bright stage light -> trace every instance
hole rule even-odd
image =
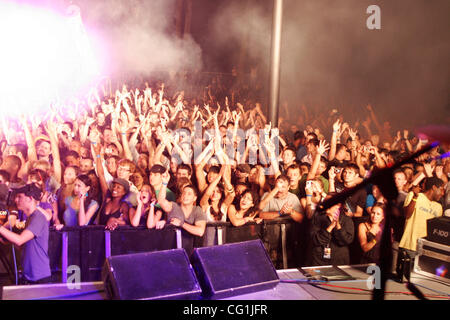
[[[57,100],[63,101],[79,93],[91,83],[98,74],[97,64],[91,50],[88,37],[75,6],[69,7],[71,14],[64,16],[43,8],[39,8],[7,2],[0,4],[0,39],[2,39],[2,48],[0,52],[0,105],[2,114],[17,115],[21,113],[32,114],[42,110],[46,111],[51,103]]]

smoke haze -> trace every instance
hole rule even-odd
[[[450,1],[446,0],[318,0],[314,1],[284,0],[282,36],[282,55],[280,103],[287,102],[293,114],[302,104],[311,110],[319,111],[337,108],[349,121],[364,120],[366,116],[365,107],[370,103],[382,121],[390,121],[392,126],[410,127],[432,123],[450,123],[450,65],[450,53],[448,13],[450,9]],[[174,29],[177,0],[114,0],[104,1],[78,0],[73,2],[81,7],[83,20],[88,30],[95,35],[95,47],[102,51],[103,61],[109,74],[144,73],[184,69],[231,72],[232,66],[241,66],[244,73],[248,73],[253,65],[258,67],[258,77],[267,88],[269,83],[269,72],[273,0],[192,0],[191,36],[187,34],[181,39],[176,37]],[[375,4],[381,8],[381,30],[369,30],[366,25],[368,7]],[[262,104],[267,106],[268,96]]]
[[[450,9],[450,1],[444,0],[385,1],[361,0],[333,1],[329,0],[307,1],[285,0],[283,13],[281,83],[280,102],[288,102],[290,110],[299,108],[303,104],[314,110],[328,110],[333,107],[352,120],[365,120],[365,106],[370,103],[382,121],[390,121],[393,126],[409,127],[429,123],[450,123],[449,84],[449,59],[450,55],[448,13]],[[269,82],[268,73],[270,58],[270,47],[273,1],[248,1],[220,1],[222,6],[209,17],[208,38],[223,50],[226,43],[238,43],[244,45],[247,55]],[[374,4],[381,8],[381,30],[369,30],[366,26],[366,21],[369,16],[366,12],[367,7]],[[234,57],[234,64],[239,61],[239,47],[229,51]]]
[[[189,35],[179,38],[175,36],[174,27],[174,17],[176,0],[154,0],[150,1],[138,0],[130,0],[126,1],[120,0],[96,1],[81,0],[75,2],[81,7],[84,24],[96,35],[96,46],[104,58],[104,68],[107,74],[146,74],[157,71],[179,70],[184,69],[193,70],[202,68],[201,49]]]

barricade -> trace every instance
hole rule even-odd
[[[81,273],[81,281],[85,282],[92,281],[99,281],[101,278],[101,271],[106,257],[117,255],[164,250],[173,249],[180,247],[179,232],[176,228],[170,226],[160,230],[152,229],[141,227],[122,226],[113,231],[105,230],[105,226],[86,226],[84,227],[65,227],[58,231],[51,227],[49,239],[49,251],[50,265],[52,272],[54,281],[61,282],[67,282],[67,271],[69,266],[74,265],[79,266]]]
[[[163,229],[159,230],[140,227],[122,226],[113,231],[106,230],[104,226],[84,226],[82,227],[65,227],[59,231],[50,227],[49,240],[49,251],[50,265],[52,272],[53,282],[68,282],[68,267],[74,265],[79,267],[82,282],[101,281],[101,271],[106,258],[117,255],[166,250],[178,248],[182,248],[180,229],[168,225]],[[264,221],[260,224],[252,223],[237,227],[228,222],[208,222],[204,237],[196,239],[194,243],[195,247],[239,242],[257,239],[261,239],[269,253],[274,249],[278,257],[271,257],[275,265],[278,261],[277,267],[286,269],[290,265],[296,265],[290,252],[295,251],[294,240],[297,224],[291,218],[279,218],[268,221]]]
[[[272,220],[265,220],[259,224],[252,222],[246,224],[242,226],[236,227],[228,222],[208,222],[206,228],[204,237],[196,242],[197,246],[208,246],[239,242],[257,239],[262,240],[268,252],[275,251],[278,256],[271,256],[272,261],[281,268],[286,269],[290,265],[295,265],[299,263],[293,252],[297,250],[298,238],[297,236],[299,224],[293,221],[290,217],[286,218],[279,218]]]

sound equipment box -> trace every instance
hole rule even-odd
[[[443,216],[436,218],[427,220],[427,235],[426,239],[433,242],[445,245],[450,246],[450,236],[449,238],[450,230],[450,217]]]
[[[450,246],[434,242],[429,241],[423,238],[418,239],[417,254],[414,261],[414,272],[423,275],[446,282],[450,283]]]
[[[279,282],[279,278],[275,269],[267,253],[261,240],[253,240],[237,243],[227,244],[215,246],[196,248],[192,256],[191,261],[202,289],[204,298],[217,299],[274,288]]]
[[[201,289],[194,272],[191,266],[187,255],[184,249],[173,249],[171,250],[159,251],[113,256],[106,259],[102,274],[105,290],[110,299],[121,300],[133,300],[137,299],[144,300],[173,299],[198,299],[201,295]]]

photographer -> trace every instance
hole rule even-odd
[[[15,195],[15,201],[18,209],[23,211],[27,217],[25,229],[19,234],[15,233],[0,225],[0,235],[13,244],[19,246],[23,246],[22,261],[23,278],[21,280],[21,284],[30,284],[47,283],[51,281],[51,275],[50,264],[48,255],[49,223],[44,214],[37,208],[40,200],[42,191],[38,187],[33,184],[29,184],[19,189],[14,189]]]

